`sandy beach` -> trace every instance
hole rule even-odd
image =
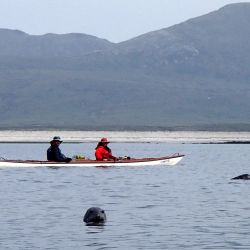
[[[50,141],[55,135],[60,136],[64,142],[74,143],[93,142],[97,142],[100,138],[105,137],[109,138],[110,142],[158,142],[181,143],[206,143],[229,142],[233,141],[238,142],[245,142],[250,141],[250,132],[209,132],[177,131],[173,132],[165,131],[142,131],[144,132],[136,131],[125,131],[119,132],[115,131],[18,131],[6,130],[4,131],[0,131],[0,143],[22,142],[31,143],[37,142],[42,143],[46,143]]]

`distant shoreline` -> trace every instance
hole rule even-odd
[[[65,143],[92,143],[99,141],[103,137],[107,137],[112,142],[157,142],[180,143],[206,143],[241,144],[239,143],[246,144],[250,143],[250,132],[226,132],[220,131],[216,132],[206,131],[96,131],[56,130],[47,130],[49,131],[41,130],[0,130],[0,143],[48,143],[55,135],[60,136]]]

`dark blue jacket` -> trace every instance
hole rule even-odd
[[[47,160],[51,161],[62,162],[67,162],[71,161],[71,158],[66,157],[63,153],[62,155],[60,148],[59,149],[58,145],[52,145],[48,148],[47,153]]]

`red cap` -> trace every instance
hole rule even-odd
[[[102,138],[101,141],[102,142],[110,143],[109,142],[107,138]]]

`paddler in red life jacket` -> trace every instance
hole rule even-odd
[[[107,146],[109,142],[107,138],[102,138],[100,142],[98,143],[96,148],[95,150],[95,154],[96,160],[100,161],[107,160],[112,160],[116,161],[117,159],[116,157],[112,155],[112,153],[111,149]]]

